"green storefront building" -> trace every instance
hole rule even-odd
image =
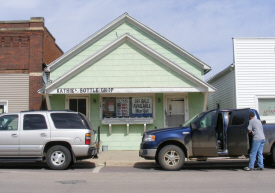
[[[87,116],[96,130],[100,125],[102,145],[108,145],[108,150],[138,150],[144,130],[174,126],[178,126],[196,114],[206,109],[206,104],[209,92],[214,92],[215,88],[203,81],[204,75],[212,68],[164,37],[125,13],[83,41],[46,67],[45,72],[47,76],[47,84],[37,92],[46,96],[48,110],[61,110],[68,109],[81,112]]]

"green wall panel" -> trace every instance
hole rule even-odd
[[[109,53],[100,60],[92,64],[89,64],[89,66],[81,72],[73,77],[65,83],[58,88],[105,88],[112,87],[116,88],[123,87],[134,87],[132,88],[141,87],[196,87],[196,85],[169,68],[144,52],[140,50],[127,41],[117,48]]]
[[[102,48],[109,43],[117,38],[117,36],[123,35],[125,33],[129,33],[133,36],[149,46],[154,49],[161,54],[180,65],[183,68],[189,72],[202,79],[203,79],[203,69],[185,58],[150,36],[138,28],[131,24],[127,22],[125,22],[113,30],[91,45],[75,56],[73,57],[51,72],[51,80],[54,80],[78,64],[86,58],[90,56],[94,53]],[[134,58],[130,58],[130,55],[128,59],[136,59]]]
[[[161,93],[156,93],[155,96],[155,102],[156,106],[155,109],[155,113],[156,119],[154,121],[154,126],[158,128],[163,128],[164,126],[164,113],[163,98],[163,94]],[[158,102],[158,99],[160,99],[160,102]],[[153,129],[155,129],[154,127]]]
[[[50,96],[51,109],[54,110],[65,110],[65,95],[54,95]]]
[[[108,150],[138,150],[142,139],[143,131],[143,125],[131,125],[130,123],[129,129],[129,133],[127,136],[127,128],[126,124],[124,125],[112,125],[112,133],[113,134],[109,135],[109,127],[110,126],[106,125],[101,126],[101,133],[100,137],[102,142],[102,145],[108,145]]]
[[[189,111],[189,118],[191,118],[197,114],[203,111],[204,99],[204,94],[200,93],[188,93]]]

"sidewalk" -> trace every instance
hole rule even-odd
[[[130,166],[149,167],[156,166],[155,160],[146,160],[143,158],[139,157],[139,152],[138,150],[126,151],[121,151],[116,150],[118,151],[101,151],[99,155],[98,153],[98,159],[90,159],[88,160],[96,165],[94,166]]]

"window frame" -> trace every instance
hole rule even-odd
[[[47,118],[44,114],[36,113],[32,113],[30,114],[23,114],[22,117],[22,130],[25,131],[30,131],[45,130],[49,130],[49,126],[47,122]],[[44,117],[45,123],[47,127],[48,128],[38,129],[24,129],[25,117],[25,116],[29,116],[27,115],[40,115]]]
[[[17,114],[9,114],[7,115],[8,114],[0,116],[0,118],[7,116],[17,116],[17,129],[15,130],[16,129],[10,130],[8,129],[4,130],[0,129],[0,131],[18,131],[19,130],[19,126],[20,116]],[[10,122],[11,123],[14,119]]]
[[[66,95],[65,98],[65,109],[69,109],[69,100],[72,99],[86,99],[86,116],[89,120],[90,122],[90,108],[91,110],[90,105],[90,95]]]
[[[204,118],[205,120],[207,116],[211,114],[209,113],[215,112],[215,120],[218,120],[217,119],[218,114],[217,113],[219,112],[218,109],[213,109],[215,110],[212,110],[202,116],[198,121],[198,128],[199,130],[204,129],[208,127],[217,126],[217,121],[216,122],[215,124],[208,126],[207,127],[206,123],[204,127],[201,127],[201,123]],[[211,121],[213,121],[213,116],[212,119]]]
[[[153,122],[155,119],[155,105],[156,107],[155,100],[155,94],[153,93],[140,93],[132,94],[128,93],[130,94],[104,94],[100,95],[100,107],[99,105],[100,111],[100,116],[101,124],[105,125],[112,124],[145,124],[143,123],[149,124],[153,124]],[[126,118],[104,118],[103,115],[102,107],[103,103],[103,98],[105,98],[106,97],[133,97],[131,98],[140,97],[152,97],[152,106],[153,104],[152,111],[152,117],[144,118],[136,118],[132,117]],[[130,108],[132,108],[131,106]]]
[[[4,107],[4,112],[2,113],[0,113],[0,115],[6,113],[8,113],[8,100],[0,100],[0,105],[3,105]]]
[[[261,120],[265,120],[268,123],[275,123],[275,116],[261,116],[259,112],[259,99],[274,99],[275,101],[275,96],[273,95],[256,95],[255,98],[255,108],[258,112]]]
[[[77,129],[75,130],[80,129],[78,130],[85,129],[90,130],[90,129],[92,130],[93,129],[90,123],[90,121],[85,118],[86,116],[84,114],[80,113],[72,113],[56,112],[51,112],[50,115],[52,123],[55,129],[59,130],[66,129],[70,130]],[[75,128],[71,127],[61,127],[56,124],[57,123],[55,119],[56,118],[52,116],[56,114],[73,115],[77,116],[81,119],[83,119],[84,123],[81,124],[87,128],[73,127]],[[58,118],[60,118],[59,116]]]
[[[234,111],[232,111],[230,115],[229,127],[230,126],[241,126],[245,125],[246,121],[246,117],[245,116],[247,116],[243,114],[244,116],[243,121],[244,120],[242,124],[233,124],[233,120],[235,116],[236,112],[240,112],[237,110]]]

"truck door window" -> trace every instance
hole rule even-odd
[[[231,125],[243,125],[245,123],[245,119],[247,115],[240,111],[235,111],[233,114],[232,121]]]
[[[214,111],[212,111],[208,113],[200,120],[199,124],[199,128],[205,128],[207,127],[216,125],[215,119],[216,117],[216,112],[217,114],[216,110]]]
[[[23,129],[24,130],[34,130],[47,129],[47,125],[45,119],[45,117],[43,115],[39,114],[26,114],[25,116],[24,114]]]

